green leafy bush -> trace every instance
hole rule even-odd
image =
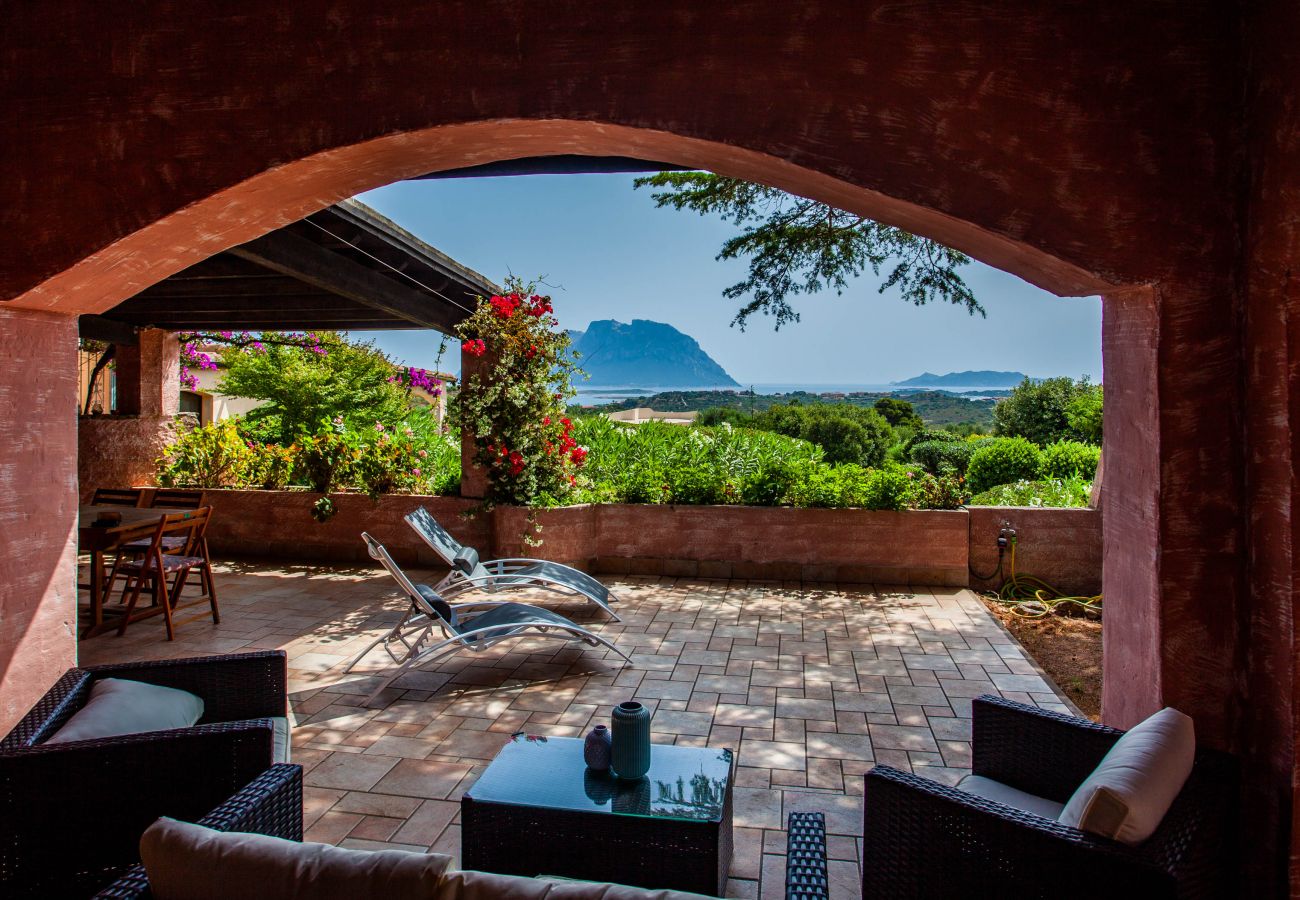
[[[970,460],[967,472],[967,480],[972,491],[977,494],[997,485],[1036,478],[1041,470],[1041,454],[1037,446],[1022,437],[1004,437],[983,442],[978,445]]]
[[[1042,449],[1041,475],[1048,478],[1067,478],[1078,476],[1089,481],[1094,478],[1099,461],[1101,451],[1099,447],[1075,441],[1059,441]]]
[[[1087,385],[1077,392],[1066,408],[1065,413],[1070,429],[1082,440],[1096,444],[1101,444],[1103,433],[1103,385]]]
[[[958,509],[969,501],[970,495],[963,480],[956,475],[948,474],[936,476],[926,472],[912,478],[912,492],[909,505],[919,509]]]
[[[862,507],[877,510],[901,510],[908,508],[912,490],[912,481],[906,471],[895,468],[871,470],[867,476],[863,498]]]
[[[927,441],[914,445],[911,451],[911,459],[924,467],[926,471],[934,475],[950,474],[965,475],[972,456],[976,449],[976,445],[968,441],[952,440],[950,441]]]
[[[833,463],[855,463],[869,468],[882,463],[894,436],[888,422],[874,410],[844,404],[777,405],[752,418],[754,428],[808,441],[823,448],[826,461]]]
[[[158,483],[165,487],[198,487],[202,488],[247,487],[257,478],[259,456],[253,445],[242,436],[234,420],[225,420],[205,426],[181,430],[176,439],[156,462]]]
[[[282,490],[289,485],[293,472],[297,451],[296,446],[285,447],[277,444],[254,445],[259,458],[256,464],[257,480],[264,490]]]
[[[961,439],[951,431],[936,429],[920,429],[910,436],[903,446],[904,456],[909,459],[916,445],[929,442],[939,442],[946,443]]]
[[[1010,396],[998,401],[994,409],[996,430],[999,436],[1018,436],[1040,445],[1068,439],[1100,440],[1101,386],[1092,385],[1086,378],[1076,382],[1067,376],[1035,382],[1027,379],[1014,388]]]
[[[1084,479],[1077,477],[1034,481],[1022,480],[997,486],[977,494],[969,501],[970,505],[991,506],[1064,507],[1085,507],[1089,505],[1091,485]]]

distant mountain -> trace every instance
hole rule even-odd
[[[957,372],[941,375],[926,372],[921,375],[905,380],[891,383],[896,386],[905,387],[963,387],[1010,388],[1019,385],[1028,376],[1019,372],[992,371],[985,370]]]
[[[581,355],[579,364],[590,376],[589,386],[722,387],[739,385],[699,345],[696,340],[667,324],[644,320],[633,320],[630,325],[607,319],[593,322],[585,332],[569,331],[574,350]]]

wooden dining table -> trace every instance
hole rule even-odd
[[[150,537],[158,525],[160,518],[166,515],[193,514],[195,510],[166,507],[141,508],[84,505],[79,508],[78,552],[90,554],[89,606],[85,608],[87,622],[81,633],[80,638],[91,637],[105,630],[104,610],[108,586],[105,568],[105,554],[130,541]],[[120,521],[110,524],[93,524],[105,514],[119,514]]]

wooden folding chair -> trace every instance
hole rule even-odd
[[[175,620],[174,613],[207,600],[214,625],[219,624],[220,618],[213,574],[205,535],[212,507],[203,507],[195,511],[162,516],[143,556],[136,560],[118,563],[113,576],[127,579],[121,597],[127,605],[117,632],[121,637],[130,623],[160,613],[164,615],[168,640],[174,640],[174,625],[200,618],[201,613],[184,620]],[[180,597],[192,569],[198,569],[204,594],[182,605]],[[165,537],[183,536],[185,541],[180,553],[165,552]],[[152,600],[152,606],[136,614],[137,603],[147,583]]]
[[[144,491],[140,489],[127,489],[97,488],[94,493],[91,504],[98,506],[116,506],[137,508],[142,506]]]
[[[201,489],[186,489],[160,488],[155,490],[149,502],[149,508],[159,508],[197,509],[201,507],[205,492]]]

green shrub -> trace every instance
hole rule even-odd
[[[902,510],[908,507],[912,489],[912,480],[903,469],[874,469],[867,476],[862,506],[867,509],[880,510]]]
[[[958,509],[970,499],[970,494],[961,478],[952,474],[945,474],[937,477],[928,473],[923,473],[912,478],[910,506],[920,509]]]
[[[987,506],[1068,507],[1085,507],[1089,505],[1091,484],[1077,476],[1071,478],[1034,481],[1022,480],[997,486],[977,494],[969,501],[970,505]]]
[[[911,455],[916,445],[929,442],[950,442],[959,440],[958,436],[946,430],[932,429],[921,429],[912,434],[904,444],[903,449],[905,458],[912,459]]]
[[[212,424],[180,431],[176,439],[156,462],[158,483],[164,487],[243,488],[255,483],[258,473],[259,453],[240,433],[235,420],[226,420]]]
[[[1059,441],[1043,448],[1041,474],[1047,478],[1067,478],[1078,476],[1089,481],[1094,478],[1099,461],[1101,451],[1099,447],[1075,441]]]
[[[752,418],[754,428],[808,441],[824,449],[826,461],[834,463],[854,463],[869,467],[881,465],[893,438],[893,433],[887,421],[875,410],[843,404],[776,405]]]
[[[971,491],[977,494],[997,485],[1023,480],[1034,480],[1041,470],[1041,454],[1037,446],[1022,437],[1003,437],[980,443],[971,458],[967,473],[967,478]]]
[[[276,444],[265,444],[255,447],[258,458],[256,462],[257,480],[264,490],[282,490],[287,487],[292,476],[297,452],[297,446],[286,447]]]
[[[934,475],[951,474],[964,475],[977,445],[968,441],[954,440],[952,441],[927,441],[914,445],[911,452],[911,459],[924,467],[926,471]]]
[[[1085,378],[1077,382],[1065,376],[1035,382],[1027,379],[1013,389],[1011,395],[998,401],[994,409],[996,430],[999,436],[1019,436],[1041,445],[1069,439],[1100,440],[1101,386],[1093,385]]]

